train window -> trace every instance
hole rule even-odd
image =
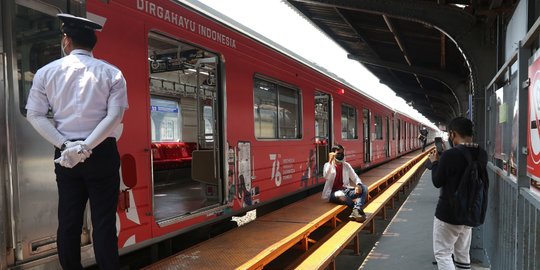
[[[60,22],[54,15],[60,11],[48,5],[39,5],[39,7],[31,8],[19,4],[15,6],[15,19],[13,33],[15,36],[15,42],[17,57],[17,73],[19,93],[20,100],[19,107],[22,114],[26,116],[26,110],[25,108],[34,75],[38,69],[49,63],[61,57],[61,50],[60,45],[61,41]],[[31,3],[37,5],[40,3],[29,2],[21,2],[26,5]]]
[[[317,91],[315,94],[315,133],[318,138],[324,138],[329,139],[330,132],[330,95]]]
[[[214,115],[213,108],[212,106],[205,105],[203,108],[204,129],[204,139],[206,143],[210,143],[214,142],[213,133],[214,135],[213,115]]]
[[[376,115],[374,116],[375,124],[374,122],[376,135],[375,138],[377,140],[382,140],[383,138],[383,131],[382,118],[380,115]]]
[[[180,130],[181,130],[181,120],[180,109],[178,101],[153,97],[151,100],[151,134],[153,142],[160,141],[182,141]]]
[[[356,108],[353,107],[345,104],[342,104],[341,109],[341,127],[342,139],[356,139],[358,138],[357,129],[357,115]]]
[[[300,128],[300,96],[299,91],[291,87],[260,78],[254,77],[254,119],[255,137],[259,139],[295,139],[301,137]]]

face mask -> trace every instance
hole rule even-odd
[[[344,160],[344,153],[338,152],[340,153],[336,153],[336,157],[335,155],[336,161],[341,162]]]

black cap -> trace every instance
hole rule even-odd
[[[102,29],[102,25],[92,21],[85,18],[74,16],[70,14],[65,13],[61,13],[56,16],[63,22],[62,29],[70,28],[73,29],[87,30],[91,30],[93,31]]]

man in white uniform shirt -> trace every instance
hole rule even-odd
[[[62,23],[62,52],[68,55],[48,64],[36,72],[26,107],[28,120],[45,139],[55,146],[55,171],[59,195],[57,245],[60,263],[64,269],[82,269],[80,243],[85,207],[89,199],[93,233],[93,247],[97,263],[100,269],[119,269],[118,250],[116,226],[116,211],[120,178],[119,173],[120,159],[116,144],[115,133],[122,119],[124,110],[128,108],[126,82],[120,70],[105,62],[94,58],[91,52],[97,42],[95,31],[103,27],[89,20],[67,14],[57,14]],[[46,117],[50,109],[52,113],[52,122]]]

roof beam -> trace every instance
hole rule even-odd
[[[352,25],[350,21],[338,8],[334,8],[335,11],[345,23],[349,25],[352,32],[353,31],[357,36],[358,34],[359,39],[363,41],[373,54],[374,55],[378,57],[380,57],[380,56],[371,44],[366,41],[360,34],[359,32],[353,24]],[[400,81],[398,77],[396,75],[394,71],[390,70],[389,71],[392,75],[393,76]]]
[[[444,29],[452,37],[457,39],[466,34],[473,28],[476,23],[476,18],[465,11],[444,5],[440,5],[436,2],[422,1],[422,5],[418,5],[418,0],[364,0],[360,1],[352,0],[288,0],[293,2],[306,3],[315,6],[334,8],[363,12],[372,14],[385,15],[395,18],[400,18],[408,20],[412,20],[423,23],[427,25],[434,26],[439,29]],[[432,10],[437,10],[437,12],[427,12]],[[422,18],[421,21],[413,18]]]
[[[425,115],[428,116],[432,116],[436,115],[440,118],[451,119],[457,116],[452,114],[449,110],[445,110],[443,109],[445,104],[443,103],[437,102],[433,102],[433,104],[435,104],[436,109],[431,108],[430,104],[428,105],[424,103],[420,103],[413,101],[412,101],[408,103],[410,103],[412,107],[419,111],[424,111],[429,112]]]
[[[349,23],[343,22],[337,22],[334,20],[317,16],[314,16],[309,18],[313,21],[314,21],[323,23],[329,26],[335,26],[340,27],[347,26],[351,27],[353,26]],[[355,23],[354,25],[354,29],[361,29],[365,31],[376,32],[382,32],[387,33],[389,32],[387,28],[383,27],[375,27],[371,25],[359,23]],[[341,14],[342,18],[345,16]]]
[[[379,82],[388,86],[388,87],[396,92],[402,93],[403,92],[407,93],[416,94],[426,95],[430,97],[441,101],[452,110],[453,115],[457,115],[456,110],[452,105],[451,100],[454,98],[452,94],[441,92],[430,91],[422,88],[409,87],[389,82],[383,81]],[[430,101],[431,103],[431,98]],[[434,109],[436,108],[431,108]]]
[[[350,22],[342,13],[338,8],[334,8],[335,11],[340,17],[346,25],[348,25],[352,32],[362,41],[363,41],[370,50],[373,55],[379,56],[372,45],[367,42],[359,33],[357,30]]]
[[[396,42],[402,53],[405,60],[409,66],[412,66],[412,63],[409,54],[408,54],[406,49],[402,43],[399,34],[395,28],[394,27],[391,20],[388,16],[384,15],[382,15],[383,19],[385,22],[388,28],[393,35]],[[417,75],[418,74],[414,74],[414,76],[420,87],[423,88],[423,86],[420,80]],[[428,98],[427,95],[426,98]]]
[[[362,16],[362,13],[385,15],[395,18],[416,22],[440,31],[455,42],[468,64],[469,71],[471,72],[470,77],[461,76],[456,80],[451,79],[458,76],[443,76],[436,70],[428,70],[429,77],[439,81],[449,88],[456,99],[458,111],[460,115],[467,110],[468,95],[471,91],[475,96],[480,89],[481,82],[485,81],[487,72],[480,72],[483,57],[487,56],[489,50],[478,50],[476,43],[478,38],[476,34],[481,28],[477,21],[478,14],[472,14],[467,10],[459,9],[447,4],[439,4],[435,1],[403,0],[364,0],[360,1],[354,0],[286,0],[302,10],[308,7],[312,10],[328,10],[337,8],[345,12],[344,10],[357,12],[357,16]],[[435,44],[440,46],[440,36],[436,33],[432,38]],[[380,60],[375,60],[374,64],[389,69],[380,64]],[[350,54],[357,54],[356,51],[347,50]],[[347,49],[347,43],[341,46]],[[468,84],[467,80],[472,80]],[[411,73],[410,69],[406,72]]]
[[[441,31],[440,35],[441,39],[440,44],[441,44],[440,49],[441,53],[440,54],[440,66],[442,70],[446,69],[446,36]]]
[[[449,93],[446,93],[441,91],[433,90],[429,90],[422,88],[415,87],[411,87],[394,83],[385,81],[380,81],[381,84],[383,84],[396,91],[403,91],[412,93],[416,94],[420,94],[427,95],[431,97],[440,98],[440,99],[449,101],[453,99],[453,95]]]
[[[445,85],[450,90],[453,95],[456,102],[459,108],[461,107],[461,103],[456,92],[458,87],[464,79],[457,76],[448,72],[439,70],[435,70],[431,68],[426,68],[415,66],[410,66],[398,63],[376,59],[364,57],[348,54],[348,59],[356,60],[363,64],[373,65],[403,72],[417,75],[430,78],[438,81]]]
[[[431,68],[427,68],[415,66],[410,66],[394,62],[371,58],[348,54],[348,59],[356,60],[363,64],[373,65],[403,72],[412,74],[416,74],[420,76],[427,77],[441,82],[451,90],[455,90],[464,79],[460,77],[446,71],[438,70]]]
[[[376,39],[371,39],[370,38],[371,42],[380,44],[389,45],[393,47],[396,47],[396,43],[391,41],[382,40]]]
[[[402,36],[407,38],[410,39],[423,39],[427,41],[425,42],[431,41],[434,43],[438,42],[439,40],[439,36],[435,35],[433,35],[418,33],[403,31],[401,32]]]
[[[492,0],[490,3],[489,9],[491,10],[496,9],[501,7],[503,3],[503,0]]]
[[[385,15],[382,15],[383,18],[388,28],[393,35],[396,42],[402,53],[404,58],[410,67],[411,65],[412,67],[412,63],[408,54],[407,51],[403,45],[399,36],[399,34],[395,28],[394,28],[392,23],[389,17]]]
[[[444,4],[457,4],[466,5],[470,5],[471,0],[452,0],[450,1],[441,1],[446,3]]]

